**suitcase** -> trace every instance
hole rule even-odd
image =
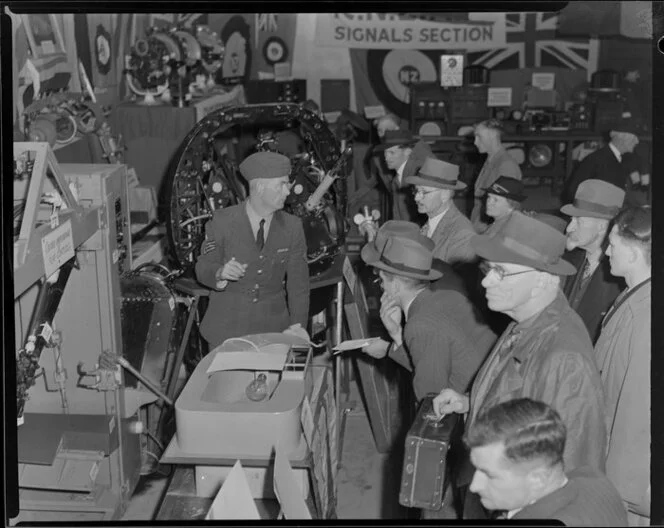
[[[428,417],[433,414],[432,402],[435,395],[429,395],[424,398],[416,415],[415,419],[406,436],[399,502],[402,506],[436,510],[440,509],[444,492],[449,481],[447,465],[447,456],[452,435],[460,418],[457,413],[446,415],[439,423]]]

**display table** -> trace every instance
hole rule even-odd
[[[163,193],[162,186],[170,164],[188,133],[193,129],[195,124],[207,114],[225,107],[244,103],[244,92],[241,85],[228,92],[215,94],[202,98],[193,100],[190,106],[181,108],[164,103],[150,106],[131,101],[122,103],[115,108],[110,118],[112,129],[122,135],[126,149],[124,162],[135,169],[141,185],[154,186],[160,199]]]

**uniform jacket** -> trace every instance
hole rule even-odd
[[[453,290],[433,291],[426,289],[416,297],[410,306],[407,320],[404,328],[403,345],[390,353],[389,357],[413,373],[413,386],[415,395],[418,401],[431,392],[437,393],[445,387],[450,387],[460,392],[465,392],[479,367],[491,348],[496,338],[495,334],[475,315],[473,306],[465,296]]]
[[[626,191],[629,179],[628,169],[618,160],[613,152],[607,144],[584,158],[574,170],[571,176],[568,184],[561,198],[562,203],[572,203],[578,187],[581,182],[590,179],[599,179],[610,183]]]
[[[610,274],[609,258],[605,255],[601,257],[600,262],[590,278],[585,290],[582,295],[575,295],[582,279],[583,271],[587,261],[586,252],[580,249],[565,253],[563,257],[574,265],[578,269],[576,273],[567,277],[563,287],[563,291],[573,309],[577,312],[585,324],[593,343],[597,341],[601,328],[602,319],[625,285],[623,279]]]
[[[554,301],[536,316],[519,324],[514,322],[509,325],[482,366],[471,389],[469,419],[471,423],[480,410],[516,398],[527,397],[550,404],[561,416],[567,428],[567,439],[564,456],[565,468],[569,471],[586,464],[603,471],[605,454],[605,419],[604,397],[598,370],[593,358],[592,347],[588,333],[580,318],[570,307],[563,293],[559,292]],[[502,343],[515,333],[518,336],[501,361],[499,354]]]
[[[392,219],[409,221],[417,223],[421,223],[423,215],[417,211],[417,207],[411,192],[410,186],[404,183],[406,177],[415,175],[421,167],[427,157],[435,157],[428,144],[422,141],[418,141],[414,146],[404,168],[401,181],[401,186],[397,181],[396,172],[389,169],[385,166],[383,157],[376,155],[374,159],[380,177],[387,191],[391,195],[392,206],[391,211]]]
[[[475,199],[473,209],[471,213],[471,220],[478,230],[482,230],[486,225],[482,218],[483,198],[485,194],[485,189],[492,185],[500,175],[522,180],[522,173],[518,164],[505,148],[501,148],[494,156],[487,158],[480,171],[475,182],[474,191]]]
[[[196,274],[199,282],[211,288],[209,305],[201,325],[201,333],[212,347],[222,343],[225,339],[254,333],[280,332],[286,329],[289,325],[299,323],[306,328],[309,305],[309,276],[306,258],[306,242],[301,220],[282,211],[276,211],[272,219],[263,250],[259,252],[244,203],[215,211],[213,218],[206,224],[206,242],[214,242],[211,251],[203,252],[196,263]],[[215,272],[233,257],[241,263],[248,264],[245,276],[238,281],[229,281],[224,291],[216,291]]]
[[[470,245],[470,240],[476,233],[470,220],[460,212],[454,203],[450,202],[449,208],[443,216],[432,234],[431,239],[435,242],[434,257],[442,260],[452,265],[464,264],[476,260],[476,255]]]
[[[606,464],[606,474],[615,485],[630,511],[645,516],[650,516],[650,504],[646,497],[646,491],[650,481],[650,418],[651,384],[650,364],[651,350],[651,285],[650,280],[625,300],[613,314],[609,313],[595,348],[606,400],[608,439],[608,448]]]
[[[615,488],[606,476],[589,467],[582,467],[567,473],[568,483],[564,486],[534,503],[525,507],[512,517],[512,519],[528,519],[559,520],[567,526],[593,527],[598,526],[608,527],[619,526],[627,526],[626,513],[620,497]]]

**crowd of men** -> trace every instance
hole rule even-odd
[[[387,190],[400,205],[393,207],[394,220],[384,223],[373,241],[362,250],[363,261],[377,269],[383,290],[380,317],[393,342],[377,341],[363,350],[374,358],[390,358],[411,371],[416,399],[437,391],[433,406],[437,414],[461,413],[465,419],[462,456],[447,465],[453,468],[443,507],[439,512],[424,511],[424,517],[479,519],[502,517],[520,519],[553,518],[572,525],[649,525],[650,510],[650,297],[651,207],[626,203],[630,175],[621,166],[621,157],[639,142],[624,121],[613,126],[610,144],[588,157],[571,176],[574,194],[556,216],[521,210],[525,197],[520,168],[501,144],[501,124],[493,119],[475,126],[475,145],[488,155],[473,188],[474,205],[469,219],[453,203],[454,192],[466,186],[458,180],[459,168],[430,154],[414,158],[419,141],[388,116],[379,123],[387,167],[396,173]],[[460,275],[468,289],[463,293],[436,285],[444,281],[436,264],[437,258],[448,264],[442,275]],[[485,321],[494,314],[503,314],[502,326],[495,334]],[[408,197],[426,217],[424,221],[409,215]]]
[[[465,434],[444,500],[444,508],[424,516],[475,519],[502,517],[520,519],[557,519],[576,526],[649,525],[650,508],[650,340],[651,208],[624,203],[630,175],[621,173],[621,157],[639,142],[625,122],[614,125],[610,144],[587,157],[572,177],[574,193],[557,216],[521,210],[525,197],[520,168],[501,144],[501,123],[493,119],[474,126],[476,147],[488,155],[472,190],[473,206],[470,218],[453,203],[454,193],[467,187],[459,178],[459,166],[438,159],[427,145],[402,128],[389,114],[375,123],[381,141],[374,164],[391,202],[392,218],[362,250],[362,260],[377,270],[382,286],[380,317],[391,339],[374,341],[362,351],[376,358],[390,358],[411,372],[415,398],[438,392],[433,408],[438,415],[457,413],[464,415]],[[207,226],[206,237],[196,268],[198,279],[213,290],[200,331],[213,346],[234,335],[306,326],[309,287],[302,222],[280,210],[289,191],[289,158],[277,153],[258,152],[245,159],[239,170],[251,185],[247,202],[215,212]]]

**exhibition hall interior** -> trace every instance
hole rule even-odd
[[[658,61],[658,1],[572,1],[500,5],[430,4],[431,12],[272,13],[210,12],[67,12],[17,4],[5,8],[4,99],[11,85],[11,117],[3,119],[7,171],[13,158],[13,221],[4,223],[14,242],[5,309],[14,319],[5,325],[6,524],[31,523],[248,521],[439,520],[444,523],[545,522],[574,526],[649,526],[664,522],[651,455],[651,253],[653,150],[653,63]]]

